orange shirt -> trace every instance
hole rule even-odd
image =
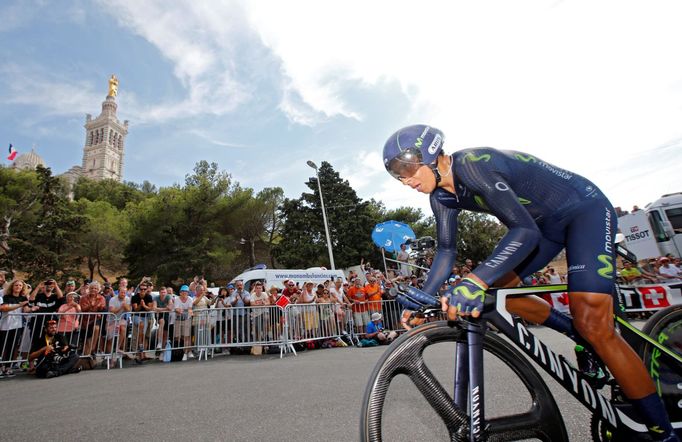
[[[369,284],[365,285],[364,290],[370,303],[369,306],[371,311],[378,312],[382,310],[381,304],[382,296],[382,290],[380,285],[376,282],[373,284]]]
[[[348,291],[347,295],[349,299],[353,302],[352,308],[353,312],[367,312],[367,305],[363,303],[367,302],[367,297],[365,292],[364,287],[360,287],[352,286]]]

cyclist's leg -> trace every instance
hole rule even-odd
[[[554,309],[544,300],[536,296],[530,296],[521,298],[511,298],[507,300],[507,309],[511,312],[530,322],[545,325],[575,339],[575,331],[572,325],[571,319]],[[563,249],[564,245],[558,242],[542,237],[536,248],[511,274],[505,275],[501,281],[497,281],[496,285],[502,283],[504,287],[515,287],[524,278],[543,268],[548,263]]]
[[[567,227],[567,259],[570,271],[568,277],[569,303],[575,327],[582,337],[588,341],[607,366],[620,385],[624,393],[636,407],[652,431],[661,430],[661,434],[669,434],[672,430],[662,402],[656,393],[655,387],[646,369],[634,350],[615,331],[613,317],[614,252],[615,248],[613,240],[616,230],[616,215],[610,204],[605,200],[596,200],[586,208]]]

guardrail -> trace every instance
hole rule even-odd
[[[365,328],[373,313],[381,313],[385,329],[400,330],[401,307],[394,299],[348,305],[334,303],[290,304],[283,308],[276,305],[201,309],[179,313],[174,311],[111,313],[12,313],[12,320],[5,323],[8,328],[0,331],[0,365],[27,363],[33,342],[44,340],[44,326],[47,320],[57,320],[57,333],[64,335],[81,356],[94,358],[108,369],[115,364],[122,368],[124,359],[162,359],[165,351],[173,352],[175,359],[196,357],[201,360],[234,349],[277,347],[281,357],[288,352],[295,353],[294,345],[314,341],[336,341],[342,338],[353,343],[364,336]]]

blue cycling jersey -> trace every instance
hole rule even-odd
[[[576,290],[611,293],[613,281],[613,242],[616,226],[616,216],[609,202],[592,182],[576,174],[552,165],[532,155],[515,151],[502,151],[486,147],[458,151],[452,155],[452,170],[455,186],[455,194],[438,187],[429,197],[437,226],[438,249],[424,288],[425,293],[435,294],[450,272],[456,258],[457,215],[461,209],[487,213],[495,216],[509,229],[491,254],[472,272],[489,286],[512,270],[521,277],[536,271],[553,258],[565,246],[569,263],[569,275],[575,274],[573,281],[569,278],[569,290],[572,281]]]

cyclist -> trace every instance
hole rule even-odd
[[[460,150],[449,156],[443,153],[444,134],[439,130],[426,125],[412,125],[393,133],[384,145],[383,158],[386,170],[403,184],[429,196],[437,227],[438,249],[422,291],[433,296],[449,275],[456,258],[457,215],[461,209],[493,214],[509,229],[488,258],[440,299],[449,319],[454,320],[459,316],[479,317],[488,286],[517,286],[521,279],[544,267],[565,247],[568,264],[568,294],[572,319],[551,308],[549,304],[536,296],[507,300],[507,309],[529,321],[549,326],[580,342],[586,340],[606,364],[657,440],[677,441],[663,404],[644,365],[633,350],[614,330],[613,307],[615,237],[617,217],[609,201],[593,183],[574,173],[549,164],[534,156],[516,151],[502,151],[486,147]],[[424,294],[410,287],[407,293],[416,298]],[[403,295],[399,300],[411,304]]]

